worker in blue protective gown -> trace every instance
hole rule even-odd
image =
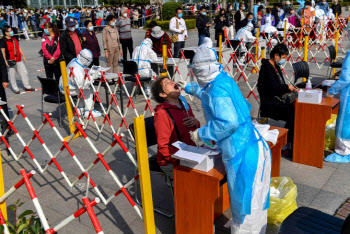
[[[227,181],[230,197],[230,204],[233,217],[231,225],[231,233],[265,233],[267,222],[267,208],[269,208],[269,192],[271,169],[271,153],[268,144],[259,134],[251,122],[250,110],[251,106],[245,99],[232,77],[223,71],[222,66],[217,63],[217,57],[216,52],[212,49],[212,42],[209,38],[205,38],[203,43],[198,49],[193,59],[192,71],[198,82],[192,82],[188,84],[182,81],[178,83],[186,92],[195,96],[201,99],[204,113],[207,124],[191,133],[191,138],[197,145],[201,145],[202,141],[215,141],[221,151],[223,161],[225,165],[227,176]]]
[[[328,156],[325,160],[329,162],[333,162],[344,163],[350,162],[350,50],[346,56],[343,63],[341,73],[339,77],[339,80],[334,83],[328,92],[332,95],[336,94],[340,92],[340,105],[336,123],[336,135],[337,137],[335,145],[335,153]],[[348,27],[343,29],[349,31],[350,27]]]

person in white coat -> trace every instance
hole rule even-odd
[[[97,71],[90,70],[89,73],[91,81],[90,82],[87,78],[84,82],[85,74],[85,69],[89,69],[88,67],[93,60],[93,56],[90,50],[84,49],[78,54],[77,58],[73,59],[67,66],[68,83],[71,96],[79,96],[79,88],[83,89],[83,93],[85,98],[85,102],[81,99],[80,103],[82,103],[85,107],[78,107],[81,116],[83,113],[85,118],[88,118],[90,109],[94,117],[98,117],[102,116],[101,112],[93,110],[94,102],[93,97],[94,93],[91,87],[93,80],[100,77],[100,73]],[[64,94],[64,89],[62,75],[59,82],[59,87],[62,94]],[[70,72],[70,68],[73,68],[73,72],[74,76],[69,76]]]
[[[321,8],[317,5],[315,8],[315,16],[318,20],[317,26],[317,31],[318,39],[316,39],[316,43],[321,43],[323,46],[326,37],[325,32],[325,28],[327,27],[328,21],[328,20],[327,16]]]
[[[251,106],[245,99],[233,78],[223,71],[222,65],[217,62],[217,54],[212,48],[212,42],[209,38],[205,38],[203,43],[198,49],[193,59],[192,68],[193,74],[197,79],[198,83],[192,82],[186,85],[184,81],[178,83],[186,92],[200,99],[204,113],[206,124],[192,132],[190,132],[191,138],[198,146],[202,145],[204,141],[214,141],[221,151],[222,158],[227,174],[227,181],[232,215],[231,234],[265,234],[267,223],[267,210],[270,204],[269,195],[271,172],[271,151],[266,141],[259,133],[252,123],[250,113]]]
[[[142,79],[142,77],[150,77],[157,76],[157,75],[151,68],[151,62],[153,62],[157,61],[157,54],[153,51],[152,47],[153,43],[151,39],[147,38],[142,41],[141,45],[136,47],[133,52],[132,57],[132,61],[136,61],[138,68],[138,73]],[[146,95],[150,95],[150,86],[149,82],[144,82],[143,87],[144,85]]]
[[[250,21],[246,26],[242,28],[238,31],[234,40],[244,41],[240,45],[240,52],[243,53],[238,60],[238,61],[241,66],[244,65],[246,54],[248,52],[246,43],[251,42],[251,43],[255,41],[257,37],[253,36],[252,31],[254,28],[253,24]]]

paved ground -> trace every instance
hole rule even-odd
[[[290,177],[298,187],[298,206],[309,206],[331,214],[349,197],[350,185],[348,178],[350,166],[346,164],[339,164],[325,163],[323,169],[316,168],[293,163],[288,159],[282,158],[281,175]],[[57,169],[52,165],[45,174],[37,173],[32,180],[33,185],[51,227],[53,227],[61,220],[74,212],[82,206],[81,198],[86,195],[86,179],[83,179],[71,190]],[[120,195],[107,205],[99,204],[94,208],[101,225],[105,233],[144,233],[143,223],[129,204],[125,196]],[[28,117],[36,128],[40,125],[40,92],[35,92],[18,95],[9,90],[8,92],[9,106],[16,111],[15,104],[24,104],[24,110]],[[5,150],[1,150],[6,191],[19,180],[19,169],[24,168],[28,171],[36,168],[28,154],[16,162]],[[28,60],[26,66],[29,72],[31,83],[34,88],[41,87],[35,76],[45,76],[43,72],[36,71],[43,68],[43,61],[37,52],[40,48],[40,41],[21,41],[20,44]],[[105,158],[107,162],[124,184],[130,180],[135,174],[135,168],[120,147],[116,146]],[[152,182],[154,205],[163,209],[173,212],[172,198],[163,177],[152,173]],[[118,188],[102,164],[98,163],[91,172],[91,177],[106,197],[114,193]],[[73,140],[70,144],[74,152],[84,167],[88,166],[96,157],[86,141],[82,137]],[[88,216],[86,214],[64,228],[60,233],[95,233]],[[108,126],[103,133],[97,135],[95,127],[91,124],[86,131],[96,145],[97,149],[101,152],[111,143],[111,131]],[[82,173],[65,150],[58,158],[58,162],[72,181]],[[62,144],[50,127],[46,126],[40,134],[52,152],[56,152]],[[174,233],[174,218],[167,218],[155,213],[156,228],[158,233]],[[8,206],[18,199],[25,202],[23,209],[35,209],[26,190],[23,186],[6,201]],[[49,158],[41,145],[36,140],[30,148],[41,165],[48,162]],[[15,125],[26,143],[30,140],[32,134],[24,120],[20,117]],[[228,229],[223,228],[223,224],[231,217],[228,210],[216,223],[216,233],[229,233]],[[199,101],[187,98],[199,120],[204,123],[202,111]],[[310,63],[312,77],[324,77],[327,67],[317,68],[315,64]],[[141,30],[133,30],[134,47],[140,44],[145,32]],[[135,145],[125,131],[124,142],[132,154],[135,155]],[[10,144],[17,154],[23,149],[14,135],[10,139]],[[197,42],[197,31],[191,31],[186,46],[195,46]],[[53,112],[53,118],[56,126],[57,111],[55,105],[47,104],[45,110]],[[114,109],[111,116],[113,125],[118,129],[120,118]],[[238,83],[243,94],[247,96],[250,91],[241,79]],[[252,116],[257,114],[258,104],[251,96],[248,101],[253,104]],[[136,99],[137,109],[141,112],[144,106],[140,95]],[[267,233],[277,233],[278,227],[270,224]],[[257,75],[255,74],[248,80],[252,86],[256,83]],[[126,119],[128,123],[132,123],[133,112],[130,110]],[[57,127],[63,136],[67,136],[67,128]],[[90,185],[89,198],[93,199],[96,195]],[[283,122],[270,121],[270,125],[283,126]],[[134,196],[136,186],[133,185],[127,190]],[[289,75],[293,74],[291,66],[287,64],[286,71]],[[151,147],[148,154],[153,155],[156,150]],[[184,63],[180,71],[184,73]],[[101,43],[101,33],[98,37]],[[157,105],[153,101],[151,106]],[[103,66],[105,61],[101,58]],[[104,97],[104,91],[100,95]],[[6,148],[2,143],[2,149]],[[14,215],[10,213],[10,219]]]

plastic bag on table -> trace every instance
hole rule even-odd
[[[335,144],[336,140],[335,129],[337,116],[336,114],[332,114],[330,119],[326,122],[325,140],[325,145],[324,149],[334,151],[335,149]]]
[[[274,224],[275,223],[282,223],[284,219],[290,215],[293,211],[297,209],[297,205],[296,201],[297,195],[297,187],[289,177],[272,177],[270,187],[270,207],[268,210],[268,223]]]

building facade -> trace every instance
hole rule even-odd
[[[85,6],[98,6],[98,0],[27,0],[27,4],[29,7],[38,8],[45,8],[59,6],[67,7],[76,6],[84,7]]]

